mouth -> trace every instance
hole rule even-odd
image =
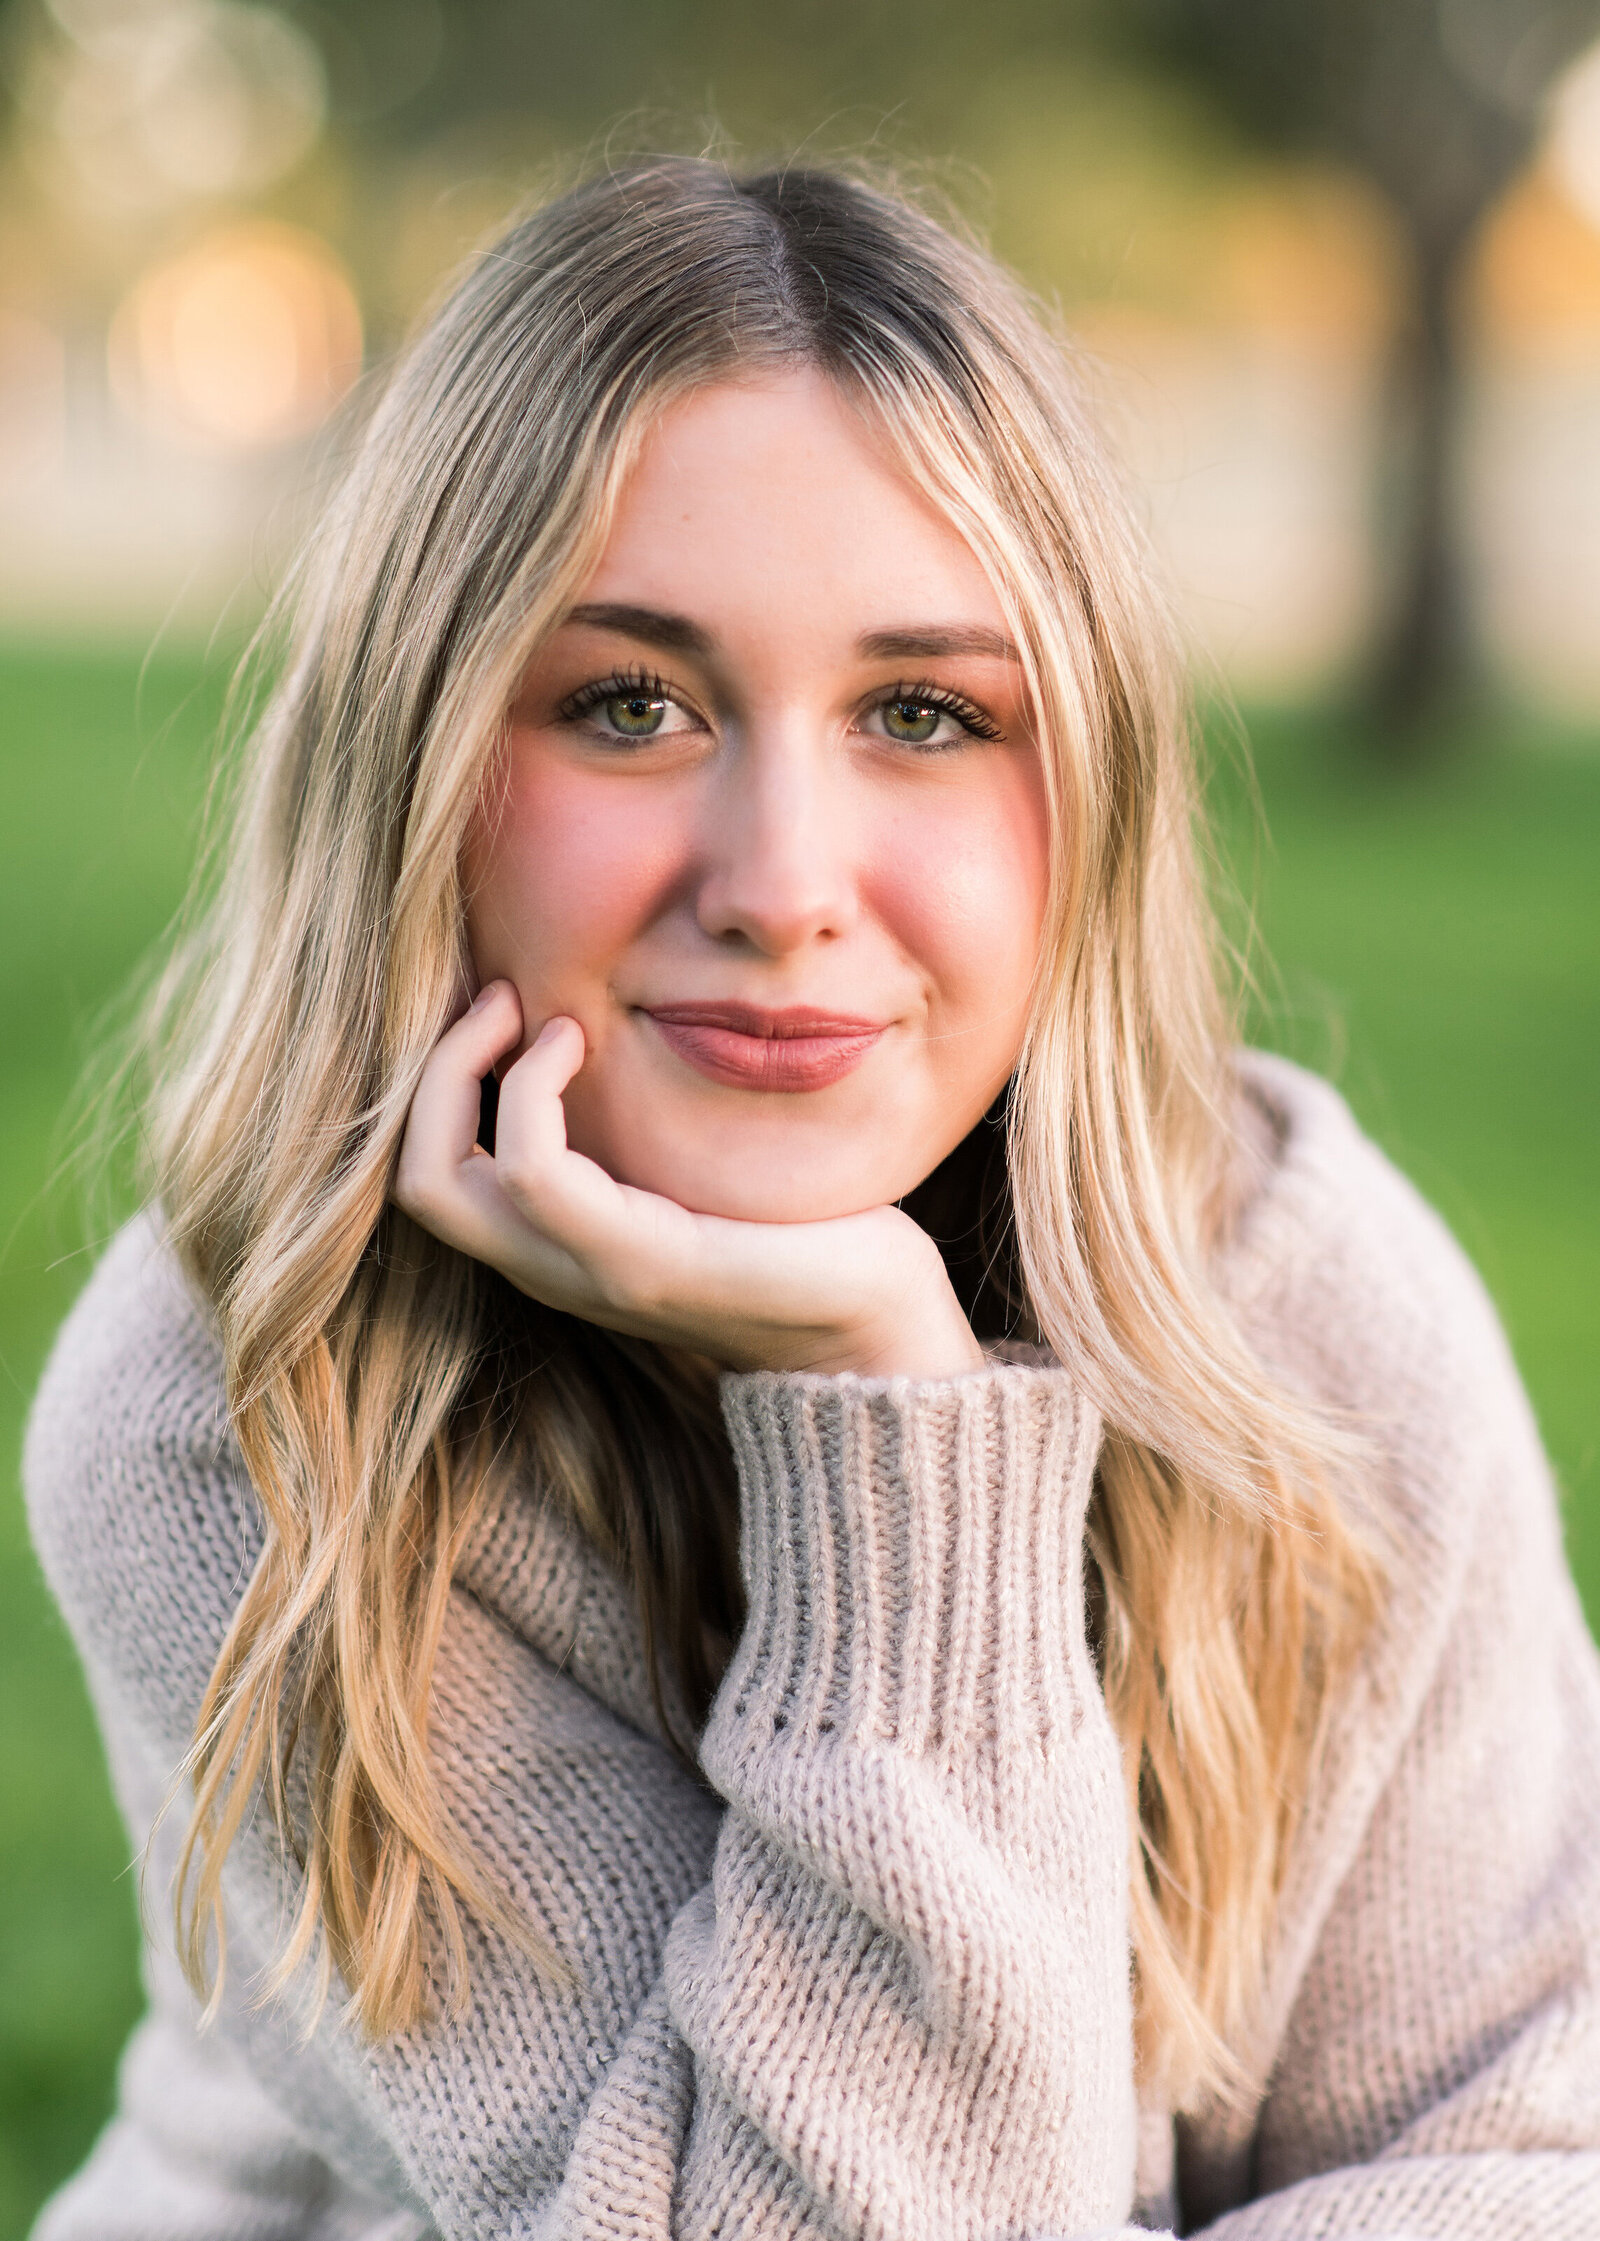
[[[642,1007],[672,1051],[709,1079],[728,1086],[772,1092],[801,1092],[821,1090],[846,1077],[866,1056],[886,1031],[882,1023],[800,1007],[770,1010],[735,1002]]]

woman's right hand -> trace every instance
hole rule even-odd
[[[764,1224],[693,1213],[665,1197],[620,1183],[568,1145],[562,1096],[586,1055],[582,1029],[573,1018],[553,1017],[500,1081],[494,1153],[477,1144],[482,1082],[522,1037],[522,1011],[515,988],[505,980],[490,983],[442,1037],[424,1068],[407,1122],[393,1189],[394,1202],[432,1235],[495,1268],[529,1297],[606,1327],[703,1353],[727,1368],[946,1377],[983,1366],[983,1358],[933,1241],[899,1209],[888,1206],[816,1223]]]

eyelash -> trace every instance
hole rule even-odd
[[[565,721],[578,721],[609,700],[634,696],[678,702],[678,696],[658,674],[636,667],[625,671],[619,670],[580,688],[561,703],[558,712]]]
[[[991,743],[1004,737],[1000,727],[966,696],[929,682],[898,683],[868,704],[874,708],[899,703],[928,708],[952,718],[972,736]],[[562,702],[558,712],[565,721],[580,721],[610,699],[635,695],[678,703],[678,695],[657,673],[638,667],[615,671],[578,689]]]
[[[891,705],[897,702],[935,710],[954,719],[972,736],[990,742],[999,741],[1003,736],[1001,728],[975,704],[959,693],[927,682],[898,684],[870,704],[875,707]]]

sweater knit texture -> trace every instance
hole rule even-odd
[[[147,2014],[123,2058],[118,2111],[84,2170],[43,2211],[40,2241],[1085,2241],[1154,2229],[1231,2241],[1600,2241],[1600,1667],[1567,1572],[1548,1467],[1492,1308],[1451,1238],[1323,1084],[1276,1059],[1240,1061],[1264,1151],[1218,1274],[1244,1330],[1287,1383],[1356,1418],[1373,1458],[1366,1489],[1396,1552],[1385,1606],[1341,1695],[1288,1866],[1255,2038],[1239,2051],[1265,2083],[1249,2106],[1170,2116],[1134,2080],[1123,1772],[1086,1633],[1082,1539],[1102,1428],[1066,1367],[1004,1363],[949,1381],[729,1375],[722,1394],[740,1488],[748,1619],[704,1730],[698,1783],[661,1738],[633,1604],[619,1579],[534,1486],[519,1484],[477,1528],[456,1577],[436,1678],[436,1753],[446,1801],[511,1900],[568,1966],[555,1976],[489,1926],[469,1924],[470,1999],[452,2019],[376,2043],[251,1984],[280,1941],[291,1875],[258,1815],[227,1867],[230,1967],[220,2019],[205,2033],[172,1955],[166,1898],[184,1811],[160,1824],[148,1872]],[[83,1656],[132,1840],[147,1840],[263,1536],[259,1511],[225,1419],[217,1339],[147,1217],[113,1244],[62,1332],[33,1411],[24,1466],[37,1547]]]

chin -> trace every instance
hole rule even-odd
[[[769,1181],[749,1177],[732,1186],[726,1179],[706,1179],[703,1188],[690,1184],[669,1194],[688,1210],[705,1215],[757,1223],[784,1224],[824,1221],[859,1213],[885,1203],[882,1198],[859,1190],[800,1185],[774,1177]]]
[[[691,1141],[676,1143],[658,1136],[646,1142],[581,1143],[573,1132],[573,1147],[596,1159],[620,1182],[669,1198],[693,1213],[759,1223],[799,1223],[841,1218],[888,1204],[912,1185],[888,1172],[882,1158],[839,1157],[840,1143],[819,1144],[811,1131],[798,1143],[782,1143],[763,1130],[754,1142],[729,1141],[729,1131],[718,1131],[709,1139],[696,1131]]]
[[[695,1162],[644,1162],[647,1175],[636,1171],[623,1178],[667,1197],[694,1213],[758,1223],[805,1223],[843,1217],[885,1204],[885,1197],[868,1176],[796,1173],[793,1167],[768,1168],[764,1162],[749,1161],[732,1170]]]
[[[927,1115],[890,1094],[867,1101],[840,1085],[850,1102],[841,1110],[834,1091],[812,1099],[731,1101],[723,1090],[707,1094],[649,1080],[596,1081],[587,1096],[569,1091],[566,1101],[569,1143],[623,1183],[670,1199],[692,1213],[756,1223],[803,1223],[842,1218],[890,1205],[916,1185],[944,1151],[943,1143],[928,1143]],[[588,1088],[580,1074],[572,1089]]]

